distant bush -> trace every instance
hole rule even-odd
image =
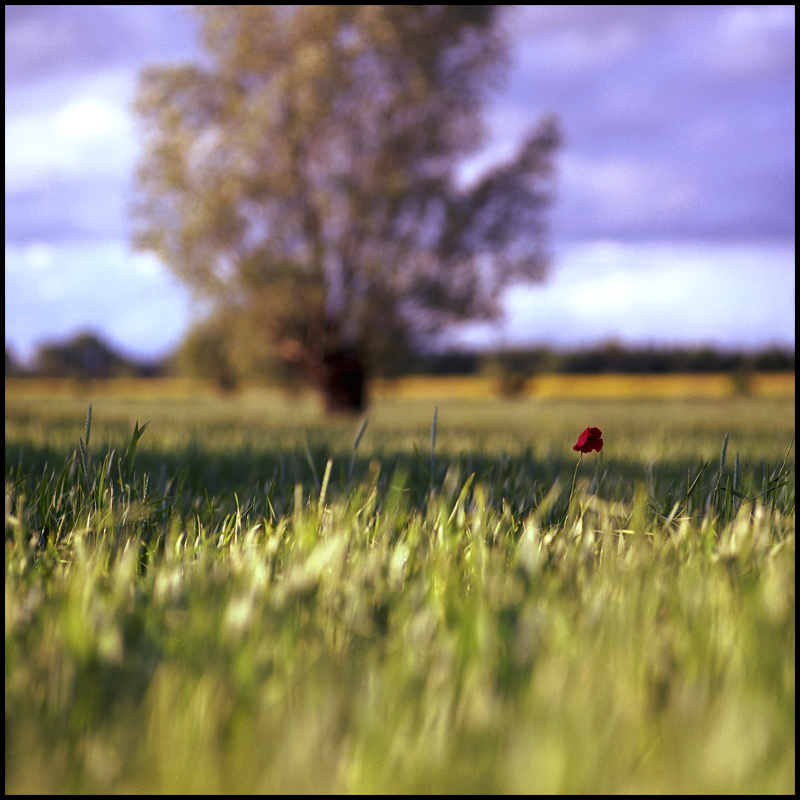
[[[24,366],[19,362],[11,348],[5,347],[5,378],[16,377],[22,377],[28,374],[28,373]]]
[[[753,368],[758,371],[770,371],[795,370],[795,357],[793,351],[790,355],[788,351],[777,348],[773,348],[762,351],[753,357]]]
[[[38,350],[33,374],[40,377],[57,378],[70,378],[82,380],[124,377],[151,376],[158,373],[158,366],[139,363],[126,357],[114,349],[96,334],[91,332],[82,332],[63,343],[52,342],[42,345]]]
[[[171,371],[181,375],[212,381],[223,392],[233,391],[238,387],[239,379],[234,363],[232,342],[226,321],[217,316],[194,326],[184,338],[180,346],[170,361]]]

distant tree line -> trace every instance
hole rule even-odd
[[[795,351],[775,347],[754,352],[717,350],[709,347],[687,348],[626,348],[614,343],[591,348],[568,350],[556,350],[545,347],[494,350],[490,352],[466,351],[454,351],[424,356],[416,366],[415,372],[433,374],[474,374],[482,372],[517,373],[528,377],[544,373],[592,374],[606,372],[629,373],[655,373],[686,372],[703,373],[749,371],[793,371],[795,367]]]
[[[545,347],[502,349],[490,351],[456,350],[434,353],[412,353],[402,360],[391,362],[381,374],[385,377],[405,375],[463,375],[488,374],[526,378],[545,373],[651,373],[692,372],[697,373],[795,371],[795,350],[774,347],[755,352],[716,350],[708,347],[690,348],[628,348],[612,343],[593,348],[561,351]],[[64,342],[49,342],[41,346],[31,367],[24,367],[7,346],[5,352],[5,377],[71,378],[79,380],[139,377],[189,376],[211,380],[224,390],[232,390],[242,381],[252,378],[274,382],[285,382],[288,378],[267,361],[249,364],[249,371],[245,374],[229,359],[223,346],[208,329],[192,331],[175,352],[163,360],[142,362],[121,353],[95,333],[81,333]]]
[[[82,380],[130,377],[157,377],[166,374],[166,364],[160,361],[144,362],[125,356],[95,333],[82,332],[63,342],[47,342],[39,347],[32,366],[26,368],[9,348],[5,348],[5,377],[23,377],[64,378]]]

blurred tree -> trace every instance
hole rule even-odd
[[[194,326],[185,337],[172,359],[172,367],[178,374],[212,380],[219,391],[226,393],[235,391],[238,387],[238,382],[234,358],[230,350],[233,340],[229,333],[229,321],[226,317],[225,310],[221,309],[217,314]]]
[[[117,352],[97,335],[91,332],[82,332],[63,343],[48,342],[37,349],[35,374],[41,377],[62,378],[72,378],[82,380],[135,376],[141,371],[138,366]]]
[[[197,7],[209,56],[202,66],[154,67],[143,72],[135,107],[146,141],[137,176],[135,246],[155,252],[200,298],[236,312],[238,335],[264,339],[283,362],[301,368],[326,394],[329,408],[362,406],[364,374],[389,369],[396,358],[455,320],[496,318],[499,292],[512,279],[538,280],[544,276],[543,214],[550,201],[548,185],[558,134],[554,119],[546,119],[527,138],[515,159],[489,171],[467,188],[455,169],[483,141],[479,103],[503,63],[504,49],[495,6],[411,6],[258,5]]]

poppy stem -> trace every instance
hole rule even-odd
[[[569,509],[577,475],[578,468],[582,460],[582,451],[579,456],[579,460],[574,473],[572,485],[568,499],[567,512]]]

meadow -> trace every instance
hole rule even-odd
[[[315,398],[253,388],[225,398],[201,387],[60,386],[6,382],[5,781],[6,793],[238,792],[437,793],[795,793],[795,510],[794,393],[779,392],[579,393],[500,399],[484,392],[378,389],[362,417],[325,419]],[[580,456],[572,447],[587,425],[602,429],[604,449]]]

